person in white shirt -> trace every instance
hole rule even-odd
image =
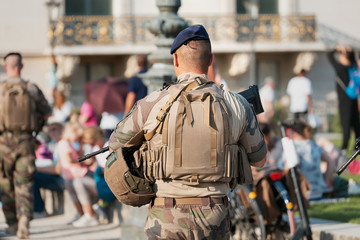
[[[107,138],[108,140],[112,132],[116,127],[117,125],[124,116],[124,112],[120,112],[114,113],[103,112],[102,115],[99,127],[105,131],[106,140]]]
[[[265,84],[259,91],[259,92],[264,110],[264,112],[258,115],[258,121],[262,123],[270,123],[274,115],[274,106],[275,94],[274,90],[275,86],[275,83],[272,77],[266,77],[264,80]]]
[[[287,93],[290,98],[290,106],[289,110],[292,115],[292,118],[298,119],[300,118],[305,119],[308,113],[313,113],[312,94],[312,84],[310,80],[306,76],[307,72],[303,68],[299,74],[291,79],[290,80],[287,87]]]
[[[65,93],[59,90],[55,90],[55,100],[53,108],[52,116],[53,116],[60,122],[64,123],[68,121],[69,121],[70,117],[71,114],[73,109],[73,105],[71,101],[70,101],[66,98]]]

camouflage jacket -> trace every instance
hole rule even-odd
[[[128,114],[117,126],[111,136],[109,145],[111,149],[115,150],[119,148],[128,148],[142,145],[145,140],[144,134],[154,129],[157,122],[156,117],[163,106],[168,100],[171,95],[166,89],[158,91],[152,93],[143,99],[139,100]],[[233,142],[237,142],[245,148],[250,163],[260,161],[266,156],[266,145],[262,134],[258,127],[257,119],[252,109],[247,101],[243,97],[238,94],[222,90],[227,107],[231,110],[231,118],[229,124],[231,131],[230,135]],[[169,87],[180,89],[199,75],[190,73],[180,75],[177,82]],[[149,143],[151,149],[162,145],[162,134],[156,133]],[[222,188],[221,195],[227,194],[228,189]],[[161,185],[163,181],[156,181]],[[201,77],[206,78],[206,75],[200,75]],[[191,195],[198,195],[198,193],[190,194]],[[169,187],[167,191],[169,192]]]

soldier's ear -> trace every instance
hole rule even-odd
[[[176,53],[174,53],[173,56],[173,64],[175,67],[179,67],[178,57]]]
[[[210,67],[213,63],[215,58],[213,53],[212,55],[211,53],[211,56],[209,65]]]

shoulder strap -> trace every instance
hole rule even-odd
[[[342,81],[338,76],[335,76],[335,78],[340,87],[345,91],[346,90],[346,86],[345,85]]]
[[[189,91],[199,86],[214,83],[214,82],[198,77],[196,77],[193,81],[187,84],[180,89],[180,90],[170,97],[166,103],[161,109],[159,113],[156,118],[157,122],[155,128],[149,132],[145,133],[144,136],[147,141],[151,140],[151,139],[155,134],[160,125],[162,125],[166,116],[166,115],[173,103],[179,96],[183,91]]]

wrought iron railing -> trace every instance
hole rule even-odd
[[[212,41],[223,41],[244,42],[253,40],[258,41],[288,41],[309,42],[316,40],[316,24],[314,16],[290,16],[268,15],[261,15],[255,20],[251,20],[248,15],[231,15],[229,16],[216,16],[184,17],[193,24],[200,23],[206,27],[211,37]],[[124,17],[102,16],[66,16],[60,18],[55,22],[50,24],[49,37],[53,45],[105,45],[127,43],[142,43],[155,42],[155,38],[147,29],[146,24],[155,17]]]

